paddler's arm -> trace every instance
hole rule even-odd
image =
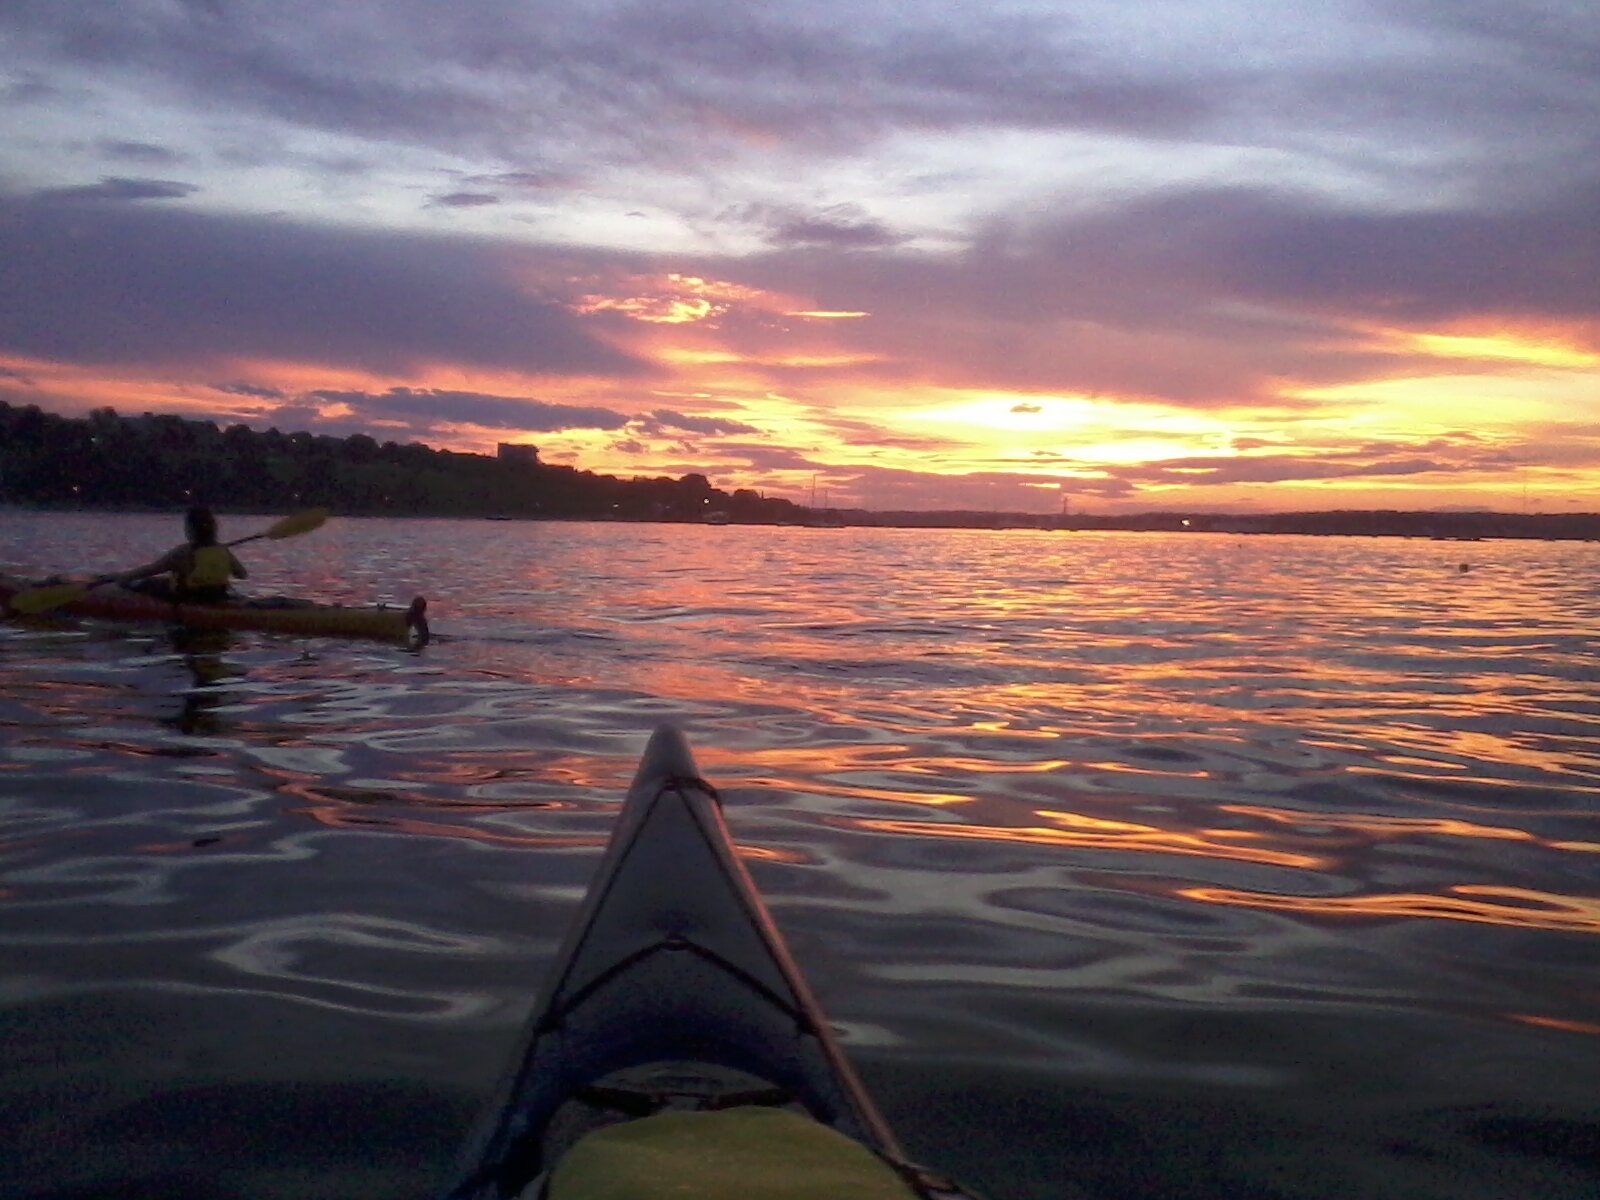
[[[170,550],[159,558],[140,567],[124,572],[105,574],[94,577],[90,584],[96,586],[106,583],[128,584],[146,578],[172,572],[187,551],[187,545]]]
[[[233,578],[243,579],[248,578],[248,571],[231,550],[229,550],[230,572]]]

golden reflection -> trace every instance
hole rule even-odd
[[[1600,1036],[1600,1024],[1590,1023],[1567,1019],[1547,1017],[1529,1014],[1510,1013],[1505,1015],[1510,1019],[1525,1024],[1568,1032]]]
[[[770,847],[760,847],[744,845],[736,845],[734,849],[736,856],[744,860],[795,865],[809,865],[814,861],[811,857],[801,852]]]
[[[891,770],[898,774],[934,774],[956,760],[941,757],[937,765],[884,758],[906,753],[905,745],[850,745],[723,752],[709,747],[698,755],[707,771],[712,777],[730,777],[751,768],[766,768],[769,776],[747,778],[748,785],[827,797],[911,804],[923,807],[945,807],[971,803],[972,795],[932,791],[912,791],[843,783],[829,776],[854,772],[877,772]],[[959,760],[967,770],[1010,773],[1008,768]],[[1019,770],[1034,771],[1032,764],[1021,764]]]
[[[815,795],[844,798],[912,804],[925,807],[945,807],[970,803],[972,796],[950,793],[902,791],[891,789],[844,785],[830,781],[808,781],[802,788],[797,786],[792,789]]]
[[[1155,768],[1124,762],[1107,760],[1083,763],[1085,768],[1104,773],[1115,774],[1153,775],[1170,778],[1209,778],[1211,773],[1205,770],[1183,771],[1174,770],[1169,766]]]
[[[424,821],[408,817],[373,816],[363,812],[352,812],[341,806],[328,805],[286,810],[293,815],[305,815],[326,826],[338,829],[382,829],[386,831],[429,837],[453,838],[494,845],[564,849],[599,848],[606,842],[606,835],[511,834],[481,827]]]
[[[1330,860],[1317,856],[1293,853],[1236,843],[1258,839],[1260,835],[1230,831],[1210,830],[1189,834],[1163,830],[1154,827],[1065,814],[1041,812],[1041,816],[1068,828],[1028,827],[1003,827],[860,818],[843,818],[848,826],[869,831],[924,837],[1060,846],[1114,851],[1188,856],[1312,870],[1324,869],[1333,865]]]
[[[327,827],[352,830],[373,829],[419,836],[459,839],[494,845],[551,849],[601,848],[607,843],[609,832],[590,835],[515,834],[479,826],[421,820],[411,817],[382,816],[352,809],[348,803],[332,803],[285,810],[293,815],[304,815]],[[813,860],[798,851],[768,847],[737,845],[735,854],[744,860],[789,865],[807,865]],[[505,805],[469,805],[451,804],[450,811],[508,811]],[[170,846],[150,846],[151,851],[193,849],[192,843],[177,843]],[[372,804],[369,799],[357,804]]]
[[[1517,888],[1471,885],[1453,886],[1447,896],[1413,893],[1342,897],[1287,896],[1208,887],[1181,889],[1176,895],[1198,902],[1332,917],[1403,918],[1452,920],[1514,928],[1600,933],[1600,900],[1589,900]]]
[[[1381,781],[1400,780],[1434,784],[1439,781],[1438,775],[1396,771],[1352,763],[1344,768],[1347,774],[1374,777]],[[1505,761],[1531,767],[1548,775],[1567,773],[1562,760],[1553,755],[1547,759],[1506,755]],[[1540,785],[1547,791],[1600,797],[1600,789],[1580,783],[1553,782]],[[1496,788],[1512,791],[1518,790],[1523,786],[1512,780],[1481,774],[1467,778],[1479,789]],[[1336,749],[1359,750],[1358,746],[1340,746],[1336,743],[1324,741],[1317,745]],[[1491,753],[1479,755],[1481,761],[1494,762],[1495,758]]]
[[[1481,825],[1457,819],[1395,817],[1365,814],[1302,813],[1248,805],[1221,805],[1219,811],[1255,817],[1285,825],[1352,829],[1381,836],[1416,834],[1534,842],[1549,846],[1526,831],[1507,828]]]
[[[969,723],[968,728],[978,732],[1004,734],[1009,736],[1042,740],[1054,740],[1060,736],[1054,729],[1031,729],[1018,727],[1014,721],[1009,719],[996,719],[994,720],[976,720]],[[1068,765],[1065,760],[1052,760],[1040,765],[1037,770],[1053,770]],[[960,763],[976,762],[980,760],[955,760]],[[1034,769],[1023,764],[1017,764],[1020,769]],[[1012,689],[1026,692],[1034,689]]]

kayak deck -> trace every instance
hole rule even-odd
[[[653,734],[593,881],[527,1025],[517,1065],[487,1112],[450,1200],[504,1200],[524,1194],[576,1142],[596,1128],[671,1110],[719,1111],[749,1104],[800,1113],[864,1146],[905,1180],[909,1196],[965,1196],[955,1186],[904,1163],[898,1143],[849,1064],[735,851],[714,789],[700,778],[685,739],[668,725]]]
[[[56,610],[63,614],[126,622],[155,622],[199,629],[251,629],[316,636],[346,636],[423,643],[429,638],[425,599],[417,596],[409,607],[327,605],[308,602],[282,601],[262,602],[238,601],[222,604],[177,603],[122,587],[102,586],[90,590]],[[0,612],[11,617],[10,598],[36,585],[0,575]]]

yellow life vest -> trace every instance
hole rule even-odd
[[[192,548],[188,557],[187,570],[181,569],[174,573],[174,587],[179,593],[203,589],[227,588],[232,576],[232,558],[228,549],[220,544]]]

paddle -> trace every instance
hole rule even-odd
[[[81,598],[96,584],[92,580],[44,586],[16,593],[9,602],[10,611],[22,615],[37,615],[71,603]],[[280,540],[308,533],[320,527],[328,517],[327,509],[316,508],[289,515],[276,522],[265,531],[227,542],[226,546],[231,547],[262,539]]]

